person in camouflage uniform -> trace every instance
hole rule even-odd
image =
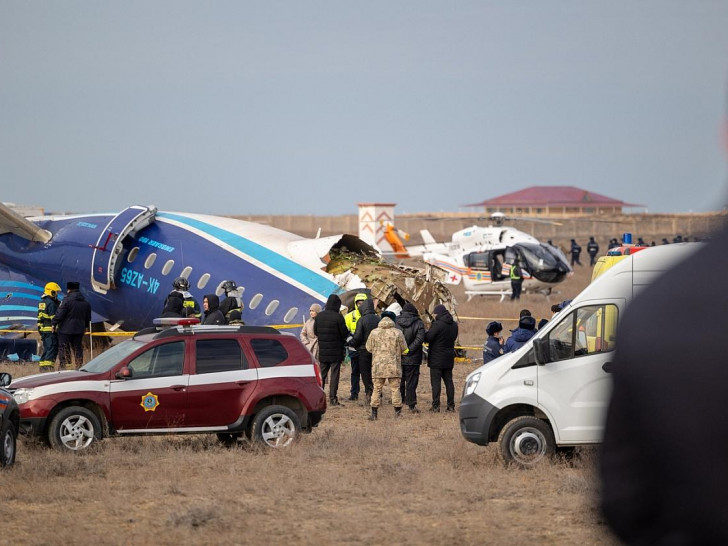
[[[400,383],[402,374],[401,355],[408,349],[403,333],[395,327],[394,321],[386,315],[379,323],[378,327],[372,331],[366,342],[366,348],[372,355],[372,368],[373,390],[371,398],[371,413],[369,420],[376,420],[380,403],[381,394],[385,381],[389,383],[393,405],[395,409],[395,417],[400,417],[402,404],[400,389]]]

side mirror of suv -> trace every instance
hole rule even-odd
[[[551,361],[550,357],[549,346],[549,341],[548,337],[544,338],[535,340],[533,344],[536,361],[536,364],[543,365]]]
[[[120,369],[120,370],[116,372],[115,377],[118,379],[129,379],[133,377],[133,373],[132,369],[126,366],[125,366]]]
[[[10,373],[2,372],[4,373],[0,373],[0,387],[5,387],[9,385],[12,381],[12,377]]]

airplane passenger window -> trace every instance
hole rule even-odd
[[[268,316],[272,315],[275,311],[279,305],[279,300],[272,300],[268,305],[265,310],[265,314]]]
[[[249,308],[251,309],[255,309],[261,302],[263,298],[262,294],[259,293],[255,295],[252,298],[249,303]]]
[[[283,319],[284,323],[288,324],[289,323],[294,319],[298,312],[298,308],[296,307],[292,307],[292,308],[288,310]]]
[[[144,265],[145,268],[148,269],[153,265],[156,259],[157,255],[156,253],[151,253],[146,259]]]
[[[197,288],[199,289],[203,289],[207,284],[211,276],[209,273],[204,273],[200,278],[197,284]]]
[[[192,272],[192,268],[189,266],[188,266],[184,268],[180,275],[182,277],[189,279],[189,277]]]
[[[168,275],[174,265],[174,260],[171,259],[166,262],[161,271],[162,275]]]
[[[127,258],[128,263],[132,263],[136,258],[138,254],[139,251],[139,247],[135,247],[130,250],[128,255]]]

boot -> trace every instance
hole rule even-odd
[[[448,405],[446,409],[446,412],[450,412],[453,413],[457,410],[455,410],[455,406],[454,404],[452,405]]]
[[[414,414],[420,413],[420,411],[416,406],[415,404],[410,404],[409,407],[411,413],[416,413]]]
[[[401,412],[402,408],[401,406],[399,407],[394,407],[395,414],[394,417],[396,418],[400,418],[401,416]]]
[[[338,399],[339,398],[332,398],[331,400],[330,398],[329,405],[332,406],[341,406],[344,405],[340,403]]]
[[[378,408],[376,407],[372,407],[371,410],[371,414],[368,418],[368,420],[372,421],[376,421],[378,416]]]

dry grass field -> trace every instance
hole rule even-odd
[[[0,502],[1,544],[399,544],[502,544],[515,541],[542,544],[614,544],[598,512],[598,484],[595,478],[596,457],[593,450],[585,450],[573,460],[556,460],[528,470],[503,467],[497,460],[494,447],[482,448],[461,439],[456,414],[408,413],[395,422],[387,393],[378,422],[367,422],[368,409],[360,402],[348,402],[342,407],[330,408],[320,426],[286,451],[272,452],[248,446],[224,448],[211,436],[188,436],[106,439],[92,453],[76,456],[54,452],[34,442],[20,440],[16,467],[1,473],[2,495]],[[550,304],[575,296],[588,282],[591,270],[586,266],[559,287],[560,292],[547,301],[543,296],[527,295],[517,304],[482,298],[468,302],[457,292],[461,317],[513,318],[523,306],[531,309],[537,318],[548,317]],[[482,345],[486,321],[466,320],[462,322],[462,345]],[[466,374],[479,365],[476,361],[455,366],[456,393],[458,401]],[[427,408],[430,395],[428,369],[423,367],[418,394],[421,408]],[[0,370],[19,376],[35,372],[28,366],[0,364]],[[348,392],[348,368],[342,372],[341,395]]]

